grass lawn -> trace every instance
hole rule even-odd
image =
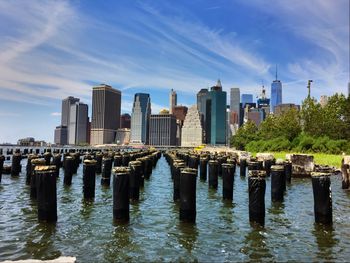
[[[342,157],[342,155],[336,155],[320,153],[309,153],[309,154],[314,156],[315,163],[321,165],[326,165],[333,166],[339,168],[340,168]],[[293,152],[272,152],[277,160],[278,158],[284,159],[286,158],[286,154],[291,153]],[[254,157],[256,154],[257,153],[253,153]]]

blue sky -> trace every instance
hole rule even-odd
[[[60,122],[61,99],[72,95],[91,105],[91,86],[104,82],[122,90],[122,112],[131,112],[133,93],[142,91],[151,93],[152,111],[157,114],[161,108],[168,107],[168,94],[171,87],[178,92],[178,103],[186,105],[195,104],[196,92],[202,88],[211,87],[220,77],[224,90],[228,91],[233,87],[241,87],[241,93],[259,94],[262,82],[266,87],[269,96],[271,82],[274,78],[276,63],[279,70],[278,76],[283,84],[283,102],[300,103],[307,93],[306,86],[308,79],[313,79],[312,95],[316,97],[341,92],[345,93],[349,77],[349,0],[276,0],[272,1],[254,0],[229,0],[203,1],[195,0],[133,1],[129,0],[107,1],[0,1],[0,119],[1,125],[0,142],[16,142],[18,138],[30,136],[52,142],[54,129]]]

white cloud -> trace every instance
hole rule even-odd
[[[61,114],[60,112],[59,112],[53,112],[49,115],[57,117],[62,115]]]

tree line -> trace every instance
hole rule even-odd
[[[277,116],[271,114],[257,127],[254,122],[249,121],[239,128],[236,134],[231,139],[231,145],[237,149],[251,151],[251,152],[272,151],[318,152],[336,154],[346,153],[350,155],[350,96],[346,97],[342,94],[336,94],[328,98],[328,103],[323,106],[314,98],[308,97],[302,102],[301,111],[292,108]]]

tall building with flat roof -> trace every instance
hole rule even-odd
[[[226,119],[227,95],[225,91],[222,91],[222,87],[219,79],[217,85],[213,86],[209,92],[207,96],[206,105],[205,130],[206,138],[206,142],[212,145],[226,145]]]
[[[177,130],[176,119],[174,115],[170,114],[153,114],[151,115],[150,115],[149,138],[149,145],[158,146],[176,146],[176,134]]]
[[[202,125],[206,124],[205,123],[206,105],[207,96],[209,92],[209,90],[207,89],[201,89],[197,94],[197,108],[201,116]]]
[[[121,91],[115,89],[108,85],[102,84],[98,86],[92,88],[92,110],[91,133],[91,145],[104,144],[109,144],[114,142],[117,129],[120,127],[121,98]]]
[[[284,103],[286,104],[281,104],[277,105],[274,109],[274,115],[278,116],[290,110],[290,109],[294,109],[298,111],[300,110],[300,106],[298,105],[297,105],[290,103]]]
[[[230,91],[230,112],[229,117],[230,115],[229,123],[232,124],[238,124],[239,126],[240,120],[240,89],[238,88],[231,88]]]
[[[80,102],[76,102],[76,103],[71,105],[70,110],[70,114],[68,130],[69,130],[68,139],[68,144],[73,145],[85,144],[89,141],[87,137],[88,125],[88,105]]]
[[[147,144],[148,142],[149,124],[149,120],[151,112],[151,102],[150,95],[146,93],[136,93],[134,97],[134,101],[133,106],[131,117],[131,143],[138,143]]]
[[[241,97],[241,102],[243,106],[244,109],[245,105],[245,104],[249,103],[253,103],[253,95],[251,94],[242,94]]]
[[[172,89],[171,89],[169,97],[169,111],[171,115],[173,112],[174,107],[177,105],[177,95],[176,91],[175,91]]]
[[[80,99],[79,98],[75,98],[71,96],[68,97],[62,100],[61,120],[61,126],[65,126],[68,127],[69,123],[70,113],[70,109],[71,105],[75,104],[75,103],[80,101]]]
[[[54,133],[54,143],[58,145],[67,145],[68,143],[68,130],[66,126],[65,126],[59,125],[61,126],[57,126]]]

